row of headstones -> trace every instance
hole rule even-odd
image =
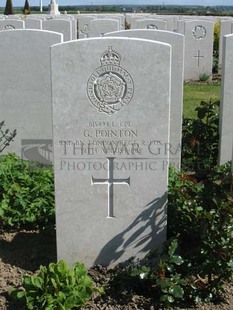
[[[43,18],[28,18],[24,20],[16,19],[11,19],[10,18],[6,19],[0,20],[0,29],[1,31],[5,31],[11,29],[31,29],[46,30],[58,32],[63,34],[64,40],[64,41],[68,41],[77,39],[77,21],[74,19],[67,20],[58,18],[54,19],[49,19],[47,20]]]
[[[25,157],[35,159],[52,157],[49,146],[52,138],[52,116],[53,118],[53,161],[55,174],[56,220],[58,259],[62,258],[69,262],[82,261],[88,266],[95,264],[112,265],[134,256],[141,257],[151,249],[159,247],[166,238],[166,210],[169,154],[171,150],[172,139],[181,140],[181,129],[183,69],[183,36],[179,34],[155,31],[142,31],[131,36],[145,39],[129,38],[100,38],[71,41],[63,44],[61,34],[44,31],[26,30],[0,31],[0,114],[9,129],[17,128],[17,136],[7,151],[22,152]],[[180,159],[180,145],[176,146],[173,160],[176,164]],[[171,43],[156,42],[158,40]],[[169,132],[173,134],[169,140]],[[52,77],[52,90],[50,77]]]
[[[160,247],[166,237],[166,215],[168,172],[168,163],[179,166],[181,133],[184,37],[180,34],[165,31],[137,30],[118,32],[99,38],[71,41],[63,44],[61,34],[46,31],[24,30],[0,31],[0,114],[9,129],[17,128],[17,136],[7,151],[14,151],[29,159],[38,160],[51,158],[51,139],[53,139],[53,162],[55,174],[56,215],[58,257],[70,263],[79,260],[90,266],[94,264],[112,265],[132,257],[140,258],[150,250]],[[225,37],[225,54],[223,72],[223,92],[222,115],[226,114],[231,121],[232,115],[230,100],[232,96],[233,48],[233,35]],[[228,134],[231,139],[228,145],[232,152],[233,123],[226,121]]]
[[[125,15],[106,15],[101,18],[96,16],[101,16],[100,14],[92,15],[83,15],[65,15],[49,19],[51,20],[43,20],[46,16],[40,16],[40,19],[32,17],[31,16],[24,21],[20,20],[12,20],[8,19],[0,21],[0,30],[13,28],[17,29],[21,28],[32,29],[43,29],[62,33],[65,41],[76,39],[77,37],[81,38],[98,37],[110,32],[117,31],[124,29]],[[213,37],[214,23],[203,18],[203,20],[178,20],[176,24],[178,28],[173,30],[185,35],[185,49],[184,72],[184,80],[196,80],[210,76],[211,78],[213,63]],[[131,16],[130,22],[132,27],[133,23],[137,29],[150,29],[165,30],[172,29],[172,27],[167,27],[168,16],[167,21],[155,19],[145,19],[145,16],[141,16],[141,20],[137,17]],[[229,29],[225,25],[231,23],[231,21],[224,21],[220,23],[225,26],[225,33],[222,29],[221,33],[226,34]],[[222,40],[220,40],[220,59],[222,56]],[[174,22],[175,16],[169,19]],[[78,21],[78,31],[77,28],[77,19]],[[221,60],[218,62],[221,64]]]

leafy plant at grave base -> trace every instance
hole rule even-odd
[[[135,276],[140,278],[142,282],[148,281],[153,288],[155,297],[160,300],[161,305],[169,308],[178,303],[179,300],[184,300],[185,288],[188,284],[188,280],[182,277],[179,271],[179,266],[185,263],[181,256],[180,256],[175,253],[177,249],[178,245],[177,239],[172,239],[168,244],[164,252],[161,254],[159,263],[156,266],[152,267],[145,265],[138,266],[131,270],[131,276]]]
[[[208,80],[210,77],[211,76],[206,73],[202,73],[204,74],[199,75],[199,81],[206,82],[204,81],[208,81]]]
[[[216,55],[214,55],[213,58],[213,63],[212,72],[214,73],[218,73],[219,67],[219,63],[218,59]]]
[[[232,255],[233,251],[233,200],[231,197],[230,190],[232,186],[232,175],[230,171],[230,163],[218,168],[213,168],[213,171],[209,172],[205,179],[198,183],[195,177],[182,173],[178,173],[172,167],[170,171],[168,205],[168,237],[175,237],[179,239],[181,254],[185,261],[182,267],[181,273],[184,278],[192,279],[192,284],[196,286],[190,293],[195,301],[203,300],[207,302],[220,296],[224,282],[232,278],[233,272],[233,259]]]
[[[0,153],[8,146],[9,146],[11,141],[13,141],[13,140],[16,135],[16,130],[15,130],[12,132],[11,133],[9,129],[3,129],[3,128],[5,124],[3,120],[1,123],[0,121]]]
[[[40,229],[50,225],[54,225],[54,216],[55,212],[54,207],[54,185],[52,169],[47,167],[45,168],[38,164],[34,164],[27,161],[22,161],[19,157],[14,154],[10,154],[5,156],[0,157],[0,225],[4,227],[8,227],[20,228],[30,226],[39,226]]]
[[[66,310],[83,307],[91,297],[94,292],[102,294],[103,290],[94,286],[94,283],[87,273],[86,267],[80,263],[75,263],[71,269],[68,268],[66,262],[62,260],[57,263],[52,263],[47,267],[41,266],[38,274],[31,276],[27,275],[23,277],[23,289],[14,290],[9,293],[11,297],[19,301],[27,307],[27,309],[38,310]]]
[[[200,106],[195,109],[197,113],[197,119],[184,118],[183,123],[182,148],[182,168],[187,170],[196,171],[197,174],[205,173],[205,171],[211,170],[213,166],[217,165],[218,147],[218,142],[219,136],[218,132],[219,120],[219,101],[213,101],[215,102],[209,101],[201,101]]]
[[[224,282],[230,280],[233,274],[233,259],[232,255],[233,251],[233,200],[230,193],[232,182],[231,165],[228,163],[220,167],[214,167],[200,183],[194,175],[178,172],[170,166],[169,181],[168,204],[168,238],[171,239],[167,250],[161,255],[159,265],[152,266],[146,261],[142,262],[132,270],[131,274],[140,278],[148,286],[153,288],[155,297],[160,299],[161,304],[167,308],[186,302],[192,303],[203,301],[207,302],[215,300],[221,296]],[[176,254],[178,243],[179,247],[180,256]]]

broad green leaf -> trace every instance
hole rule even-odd
[[[72,309],[75,305],[76,307],[77,298],[75,296],[71,296],[67,298],[64,304],[65,308],[68,309]],[[84,305],[84,302],[83,303]]]
[[[33,285],[36,287],[40,289],[42,289],[42,287],[44,283],[42,279],[38,276],[37,275],[34,279],[33,277]]]
[[[171,303],[175,302],[174,301],[174,297],[172,295],[168,295],[167,298],[167,300]]]
[[[62,275],[66,273],[64,272],[66,272],[68,268],[67,269],[67,265],[64,260],[60,260],[57,265],[57,268],[58,270]]]
[[[169,293],[171,294],[176,298],[182,298],[184,294],[184,290],[178,285],[174,285],[170,290],[169,288]]]
[[[171,261],[173,263],[175,263],[177,265],[181,265],[184,261],[181,256],[175,255],[171,258],[170,262]]]
[[[178,244],[177,240],[172,240],[172,241],[168,249],[168,254],[170,257],[174,255],[175,251],[177,248]]]

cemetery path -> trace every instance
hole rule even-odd
[[[41,264],[46,265],[51,262],[56,260],[55,235],[41,233],[38,231],[30,231],[8,232],[0,231],[0,310],[25,310],[8,300],[8,291],[10,287],[16,288],[21,286],[21,279],[24,274],[31,274],[37,270]],[[100,297],[96,296],[82,309],[85,310],[132,310],[136,309],[145,310],[159,310],[152,297],[147,294],[141,294],[149,288],[142,286],[134,280],[124,278],[124,271],[119,266],[115,271],[97,266],[89,270],[91,276],[98,285],[102,285],[107,282],[110,285],[105,290],[107,294]],[[196,309],[201,310],[233,310],[233,283],[225,286],[227,300],[223,303],[217,304],[201,304]],[[192,308],[183,307],[187,310]],[[179,307],[175,310],[182,310]]]

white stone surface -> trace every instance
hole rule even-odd
[[[54,16],[59,15],[60,15],[59,9],[58,7],[58,3],[57,5],[56,0],[51,0],[49,5],[48,10],[49,14]]]
[[[17,129],[17,134],[13,142],[5,149],[5,153],[10,152],[14,152],[20,156],[22,151],[23,158],[37,161],[46,162],[39,154],[41,144],[38,146],[38,140],[52,140],[51,94],[50,65],[50,45],[61,42],[62,35],[55,33],[39,30],[11,30],[0,32],[0,119],[5,121],[6,127],[12,130]],[[24,149],[21,148],[22,140],[34,140],[30,143],[23,143]]]
[[[70,264],[76,261],[83,261],[88,267],[94,264],[112,266],[133,257],[139,258],[144,256],[147,252],[161,246],[166,237],[166,202],[168,175],[167,166],[163,163],[169,159],[165,149],[169,139],[170,73],[171,46],[160,42],[130,38],[96,38],[75,41],[52,46],[52,90],[53,96],[55,180],[57,241],[58,259],[64,259]]]
[[[70,20],[56,19],[50,19],[52,20],[47,20],[42,22],[42,26],[43,30],[47,30],[55,32],[58,32],[63,34],[63,40],[66,41],[72,40],[72,25]]]
[[[229,20],[223,20],[220,22],[220,26],[219,43],[219,71],[221,72],[222,61],[222,57],[223,41],[223,37],[226,35],[233,33],[233,19]]]
[[[213,55],[213,37],[214,23],[212,22],[200,20],[194,21],[185,21],[185,26],[184,30],[185,38],[185,49],[184,72],[184,76],[185,80],[193,79],[194,80],[198,80],[204,74],[210,76],[212,75]]]
[[[137,29],[152,29],[163,30],[167,30],[167,23],[165,21],[153,19],[141,19],[143,20],[138,20],[136,26]]]
[[[90,31],[88,37],[91,38],[96,37],[100,37],[104,35],[105,33],[110,32],[116,31],[120,30],[120,24],[119,20],[111,19],[96,19],[92,21],[90,21]]]
[[[170,145],[171,147],[169,152],[170,164],[179,170],[181,161],[181,151],[182,129],[183,98],[183,82],[184,78],[183,74],[184,68],[184,37],[183,35],[167,31],[155,30],[128,30],[124,31],[121,31],[105,34],[105,36],[112,37],[132,37],[151,40],[158,41],[172,45],[172,55],[171,78],[171,96],[170,119]]]
[[[7,18],[9,19],[1,20],[0,21],[0,31],[10,30],[17,29],[23,29],[25,28],[25,24],[24,21],[20,20],[12,19]]]
[[[233,124],[233,108],[232,104],[233,92],[233,34],[224,36],[223,45],[223,55],[222,72],[221,93],[220,114],[219,135],[220,133],[219,150],[219,164],[223,164],[228,161],[232,160]]]
[[[42,20],[40,19],[34,19],[36,18],[28,19],[28,17],[25,21],[25,29],[42,29]]]
[[[87,16],[79,15],[78,18],[78,38],[80,39],[84,38],[88,38],[89,37],[90,27],[90,22],[94,20],[95,18],[91,16]]]

